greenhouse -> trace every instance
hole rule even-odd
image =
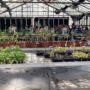
[[[3,90],[90,90],[90,0],[0,0],[0,89]]]

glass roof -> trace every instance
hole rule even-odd
[[[55,16],[62,15],[79,15],[84,13],[85,14],[90,13],[90,0],[86,0],[78,5],[76,6],[78,7],[73,7],[73,3],[80,1],[81,0],[0,0],[0,14],[1,18],[3,16],[5,17],[10,16],[10,12],[13,17],[14,17],[18,16],[16,17],[20,17],[22,16],[27,17],[32,16],[30,17],[35,16],[39,15],[38,16],[42,15],[47,16],[48,14],[52,16],[57,15]],[[59,14],[58,15],[56,14],[55,13],[56,8],[58,10],[60,10],[66,6],[67,6],[69,7],[65,9],[63,13],[63,11]]]

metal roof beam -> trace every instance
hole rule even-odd
[[[36,1],[30,2],[32,1],[3,1],[6,3],[44,3],[39,1],[38,2]],[[58,2],[51,1],[46,3],[54,3],[67,4],[72,4],[72,2],[67,2],[69,1],[65,2],[57,1]],[[84,2],[81,4],[90,4],[90,2]],[[42,0],[42,1],[43,1],[44,0]]]
[[[28,3],[23,3],[19,5],[12,8],[9,9],[12,10],[19,7],[24,5]],[[6,10],[0,13],[1,14],[2,14],[8,11]],[[31,1],[32,3],[32,0]]]

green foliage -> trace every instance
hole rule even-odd
[[[82,50],[84,52],[89,52],[90,54],[90,47],[83,47]]]
[[[81,59],[89,57],[87,56],[89,55],[85,53],[80,51],[76,51],[72,53],[72,56],[75,58]]]
[[[58,57],[55,55],[59,55],[59,57],[63,56],[63,58],[73,58],[83,60],[85,58],[90,58],[90,48],[89,47],[79,48],[81,49],[76,48],[70,49],[67,48],[67,49],[64,47],[54,47],[53,49],[48,52],[51,56],[53,56]]]
[[[49,54],[54,55],[56,53],[62,52],[66,52],[67,49],[62,47],[54,47],[50,52],[49,50]]]
[[[1,48],[0,51],[0,63],[3,64],[8,64],[19,63],[23,63],[25,59],[26,56],[24,52],[17,46],[9,46],[11,47],[7,47],[4,49]]]

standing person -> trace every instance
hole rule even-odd
[[[67,40],[68,38],[68,29],[67,25],[63,25],[62,30],[62,36],[64,40]]]
[[[39,32],[43,32],[44,30],[44,28],[42,27],[40,27]]]
[[[72,41],[74,41],[75,37],[74,38],[74,34],[76,27],[76,26],[73,22],[72,27],[70,30],[70,35],[72,36],[70,36]]]
[[[62,30],[62,35],[63,35],[67,34],[68,30],[67,26],[65,25],[63,25]]]
[[[85,38],[86,40],[90,40],[90,29],[89,31],[88,27],[86,27],[85,30],[84,34],[85,32]]]

